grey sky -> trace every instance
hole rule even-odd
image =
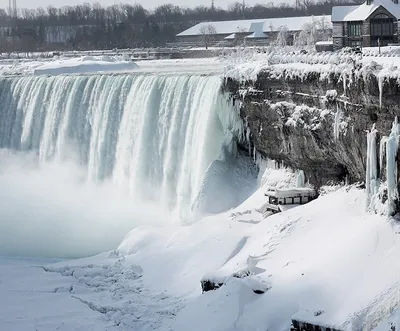
[[[133,4],[136,3],[140,3],[146,8],[150,9],[162,4],[169,2],[181,6],[194,7],[200,4],[207,5],[211,5],[211,0],[203,0],[201,1],[195,0],[131,0],[126,0],[121,2]],[[19,8],[35,8],[41,6],[46,7],[50,5],[57,7],[68,5],[73,5],[80,4],[84,2],[88,2],[90,3],[93,1],[75,0],[67,0],[69,1],[61,0],[17,0],[17,4]],[[215,5],[221,7],[225,8],[231,3],[235,2],[235,0],[215,0]],[[265,3],[269,2],[280,3],[284,1],[284,0],[265,1],[261,0],[246,0],[246,4],[253,5],[259,3]],[[99,0],[100,3],[104,5],[110,5],[116,3],[120,3],[121,1],[117,0]],[[8,7],[8,0],[0,0],[0,7],[4,8]]]

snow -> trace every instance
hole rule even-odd
[[[400,65],[399,48],[390,46],[383,49],[383,54],[378,54],[378,50],[373,48],[363,48],[363,55],[350,54],[345,51],[337,52],[318,53],[311,50],[305,54],[297,50],[269,48],[263,53],[248,49],[241,49],[236,54],[232,54],[224,58],[227,64],[224,70],[224,76],[241,82],[256,81],[260,73],[263,72],[273,79],[294,79],[305,80],[311,75],[319,75],[319,79],[323,81],[331,79],[331,75],[338,76],[343,85],[344,95],[336,96],[327,90],[326,99],[334,99],[338,97],[346,103],[346,92],[357,79],[363,79],[366,83],[371,76],[375,76],[378,82],[380,105],[381,107],[385,92],[385,84],[390,79],[400,81]],[[301,124],[299,120],[304,112],[310,112],[311,108],[301,105],[297,105],[296,111],[286,124],[290,126]],[[346,119],[341,120],[341,112],[337,113],[335,131],[336,137],[339,132],[347,129]],[[244,95],[249,92],[249,88],[242,88],[241,94]]]
[[[208,217],[188,227],[143,227],[132,231],[120,246],[114,259],[125,269],[130,266],[139,273],[138,264],[143,271],[139,284],[134,280],[125,280],[113,271],[107,276],[104,271],[104,281],[110,278],[115,280],[121,299],[112,299],[112,289],[103,288],[101,301],[91,284],[96,280],[99,262],[88,259],[83,262],[62,262],[48,269],[71,275],[83,283],[86,292],[73,294],[98,309],[105,306],[121,312],[119,319],[126,315],[137,322],[133,315],[145,320],[152,314],[157,321],[155,329],[163,329],[161,321],[174,330],[210,330],[233,329],[242,330],[275,329],[288,330],[292,316],[296,313],[303,317],[307,311],[325,310],[315,320],[334,325],[357,325],[384,319],[388,315],[382,311],[378,318],[372,315],[372,309],[382,303],[374,301],[377,294],[382,293],[381,300],[388,304],[393,298],[385,292],[389,288],[396,285],[400,269],[395,248],[400,245],[400,240],[391,225],[379,216],[367,214],[364,210],[365,199],[363,191],[352,188],[348,190],[342,189],[318,199],[311,203],[265,219],[255,211],[260,202],[256,195],[233,211],[244,216],[250,214],[254,223],[242,222],[239,214],[233,220],[228,217],[230,213]],[[229,279],[226,285],[216,291],[201,294],[200,281],[206,274],[222,275],[244,270],[251,266],[256,273],[245,279]],[[170,319],[154,315],[161,300],[167,300],[165,315],[178,314]],[[145,313],[137,304],[138,300],[147,296],[156,300]],[[139,296],[127,291],[127,287],[137,285],[152,290]],[[253,293],[254,284],[270,289],[263,295]],[[129,296],[131,311],[122,309]],[[164,292],[165,299],[157,299],[155,294]],[[369,309],[363,320],[358,316],[367,308]],[[114,321],[113,315],[105,313],[105,318]],[[354,294],[350,297],[346,296],[349,292]]]
[[[316,45],[333,45],[333,41],[318,41],[317,43],[316,41]]]
[[[190,36],[201,35],[201,30],[203,26],[212,25],[215,29],[217,34],[232,34],[241,31],[246,32],[250,32],[250,28],[253,23],[265,22],[259,18],[258,20],[245,20],[227,21],[207,22],[203,22],[196,25],[178,34],[177,37],[186,36]]]
[[[298,186],[300,187],[294,188],[288,188],[280,189],[272,188],[268,188],[266,192],[266,195],[270,196],[279,197],[287,197],[300,196],[304,196],[315,195],[315,190],[311,188],[309,188]],[[304,181],[300,181],[300,183],[304,183]]]
[[[46,75],[66,74],[81,73],[87,75],[89,74],[104,73],[112,74],[113,72],[122,73],[142,72],[143,73],[189,73],[214,74],[223,72],[224,64],[216,58],[184,59],[145,60],[135,62],[129,61],[125,61],[123,57],[118,56],[112,57],[107,57],[101,56],[91,57],[66,58],[61,57],[49,60],[38,59],[38,60],[23,59],[17,60],[0,60],[0,75],[9,76],[32,75],[36,72],[37,75],[41,74]]]
[[[252,23],[249,30],[253,32],[249,35],[244,38],[251,39],[260,39],[268,37],[263,33],[264,22],[259,22],[255,23]]]
[[[365,212],[365,191],[350,187],[336,189],[309,203],[266,218],[258,211],[265,202],[264,191],[268,186],[289,187],[296,184],[296,174],[286,169],[267,168],[261,182],[262,186],[248,199],[239,206],[228,212],[207,217],[187,226],[172,224],[138,226],[127,235],[117,249],[94,257],[71,261],[61,261],[56,264],[40,261],[2,259],[0,291],[3,303],[0,324],[10,330],[23,330],[33,326],[41,330],[97,330],[172,330],[176,331],[233,330],[288,330],[292,316],[347,329],[373,330],[384,323],[391,313],[386,309],[397,306],[398,275],[400,271],[397,254],[400,244],[397,224],[386,221],[383,217]],[[201,294],[200,280],[207,275],[227,282],[220,289]],[[240,279],[223,276],[246,271],[252,274],[248,277]],[[266,294],[254,294],[253,289],[262,289]],[[322,315],[314,316],[316,311],[324,311]],[[45,265],[37,269],[32,265]]]
[[[103,318],[103,316],[75,298],[71,295],[78,290],[79,284],[73,281],[71,277],[65,277],[58,273],[47,273],[39,266],[53,262],[51,260],[39,259],[9,259],[0,258],[0,291],[1,295],[0,306],[2,313],[0,317],[0,329],[10,331],[34,330],[51,331],[55,330],[66,331],[96,331],[103,330],[116,331],[120,329]]]
[[[353,21],[364,21],[369,17],[381,6],[388,10],[392,15],[398,19],[400,18],[400,6],[392,1],[390,0],[375,0],[370,4],[364,3],[358,6],[337,6],[333,7],[332,12],[332,22]]]
[[[69,74],[73,74],[97,72],[107,72],[130,71],[136,69],[138,66],[134,62],[128,61],[113,61],[108,57],[93,57],[85,56],[87,57],[67,59],[58,60],[38,66],[34,71],[34,75],[50,75]]]
[[[327,25],[331,27],[331,15],[322,15],[320,16],[287,17],[279,18],[249,20],[224,21],[210,22],[202,22],[178,34],[177,37],[188,36],[194,36],[201,35],[201,30],[203,26],[211,25],[215,28],[216,32],[215,34],[225,34],[229,35],[238,32],[254,33],[258,36],[262,36],[262,32],[278,31],[282,27],[286,27],[290,31],[301,31],[304,25],[319,20],[324,20]]]

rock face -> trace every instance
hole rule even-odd
[[[322,75],[318,73],[309,74],[301,79],[284,74],[278,78],[268,69],[258,75],[257,81],[241,83],[230,78],[226,79],[222,89],[231,94],[235,103],[241,102],[241,115],[250,130],[250,151],[254,148],[263,156],[275,160],[295,169],[303,169],[311,183],[318,187],[330,181],[341,181],[347,178],[349,182],[363,181],[365,177],[365,165],[367,146],[366,132],[376,122],[376,128],[381,136],[389,134],[394,117],[400,115],[400,89],[395,79],[386,80],[382,86],[380,95],[379,80],[373,72],[362,75],[353,73],[344,77],[338,74]]]

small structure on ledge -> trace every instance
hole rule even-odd
[[[304,187],[299,187],[297,188],[290,188],[284,189],[268,188],[264,195],[268,197],[267,203],[263,207],[264,210],[269,211],[276,213],[284,211],[290,209],[299,205],[305,204],[317,198],[318,195],[315,189]]]
[[[338,329],[333,327],[327,326],[322,326],[317,324],[305,322],[294,319],[292,319],[292,325],[290,330],[293,331],[342,331]]]

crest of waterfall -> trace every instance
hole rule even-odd
[[[2,110],[0,114],[0,148],[36,152],[40,162],[73,160],[85,169],[87,181],[111,180],[119,187],[134,196],[153,200],[180,212],[189,210],[200,189],[206,169],[213,161],[221,158],[221,149],[231,137],[243,136],[242,122],[237,111],[220,90],[221,79],[217,76],[185,74],[139,74],[135,75],[110,75],[0,78],[0,98]]]

